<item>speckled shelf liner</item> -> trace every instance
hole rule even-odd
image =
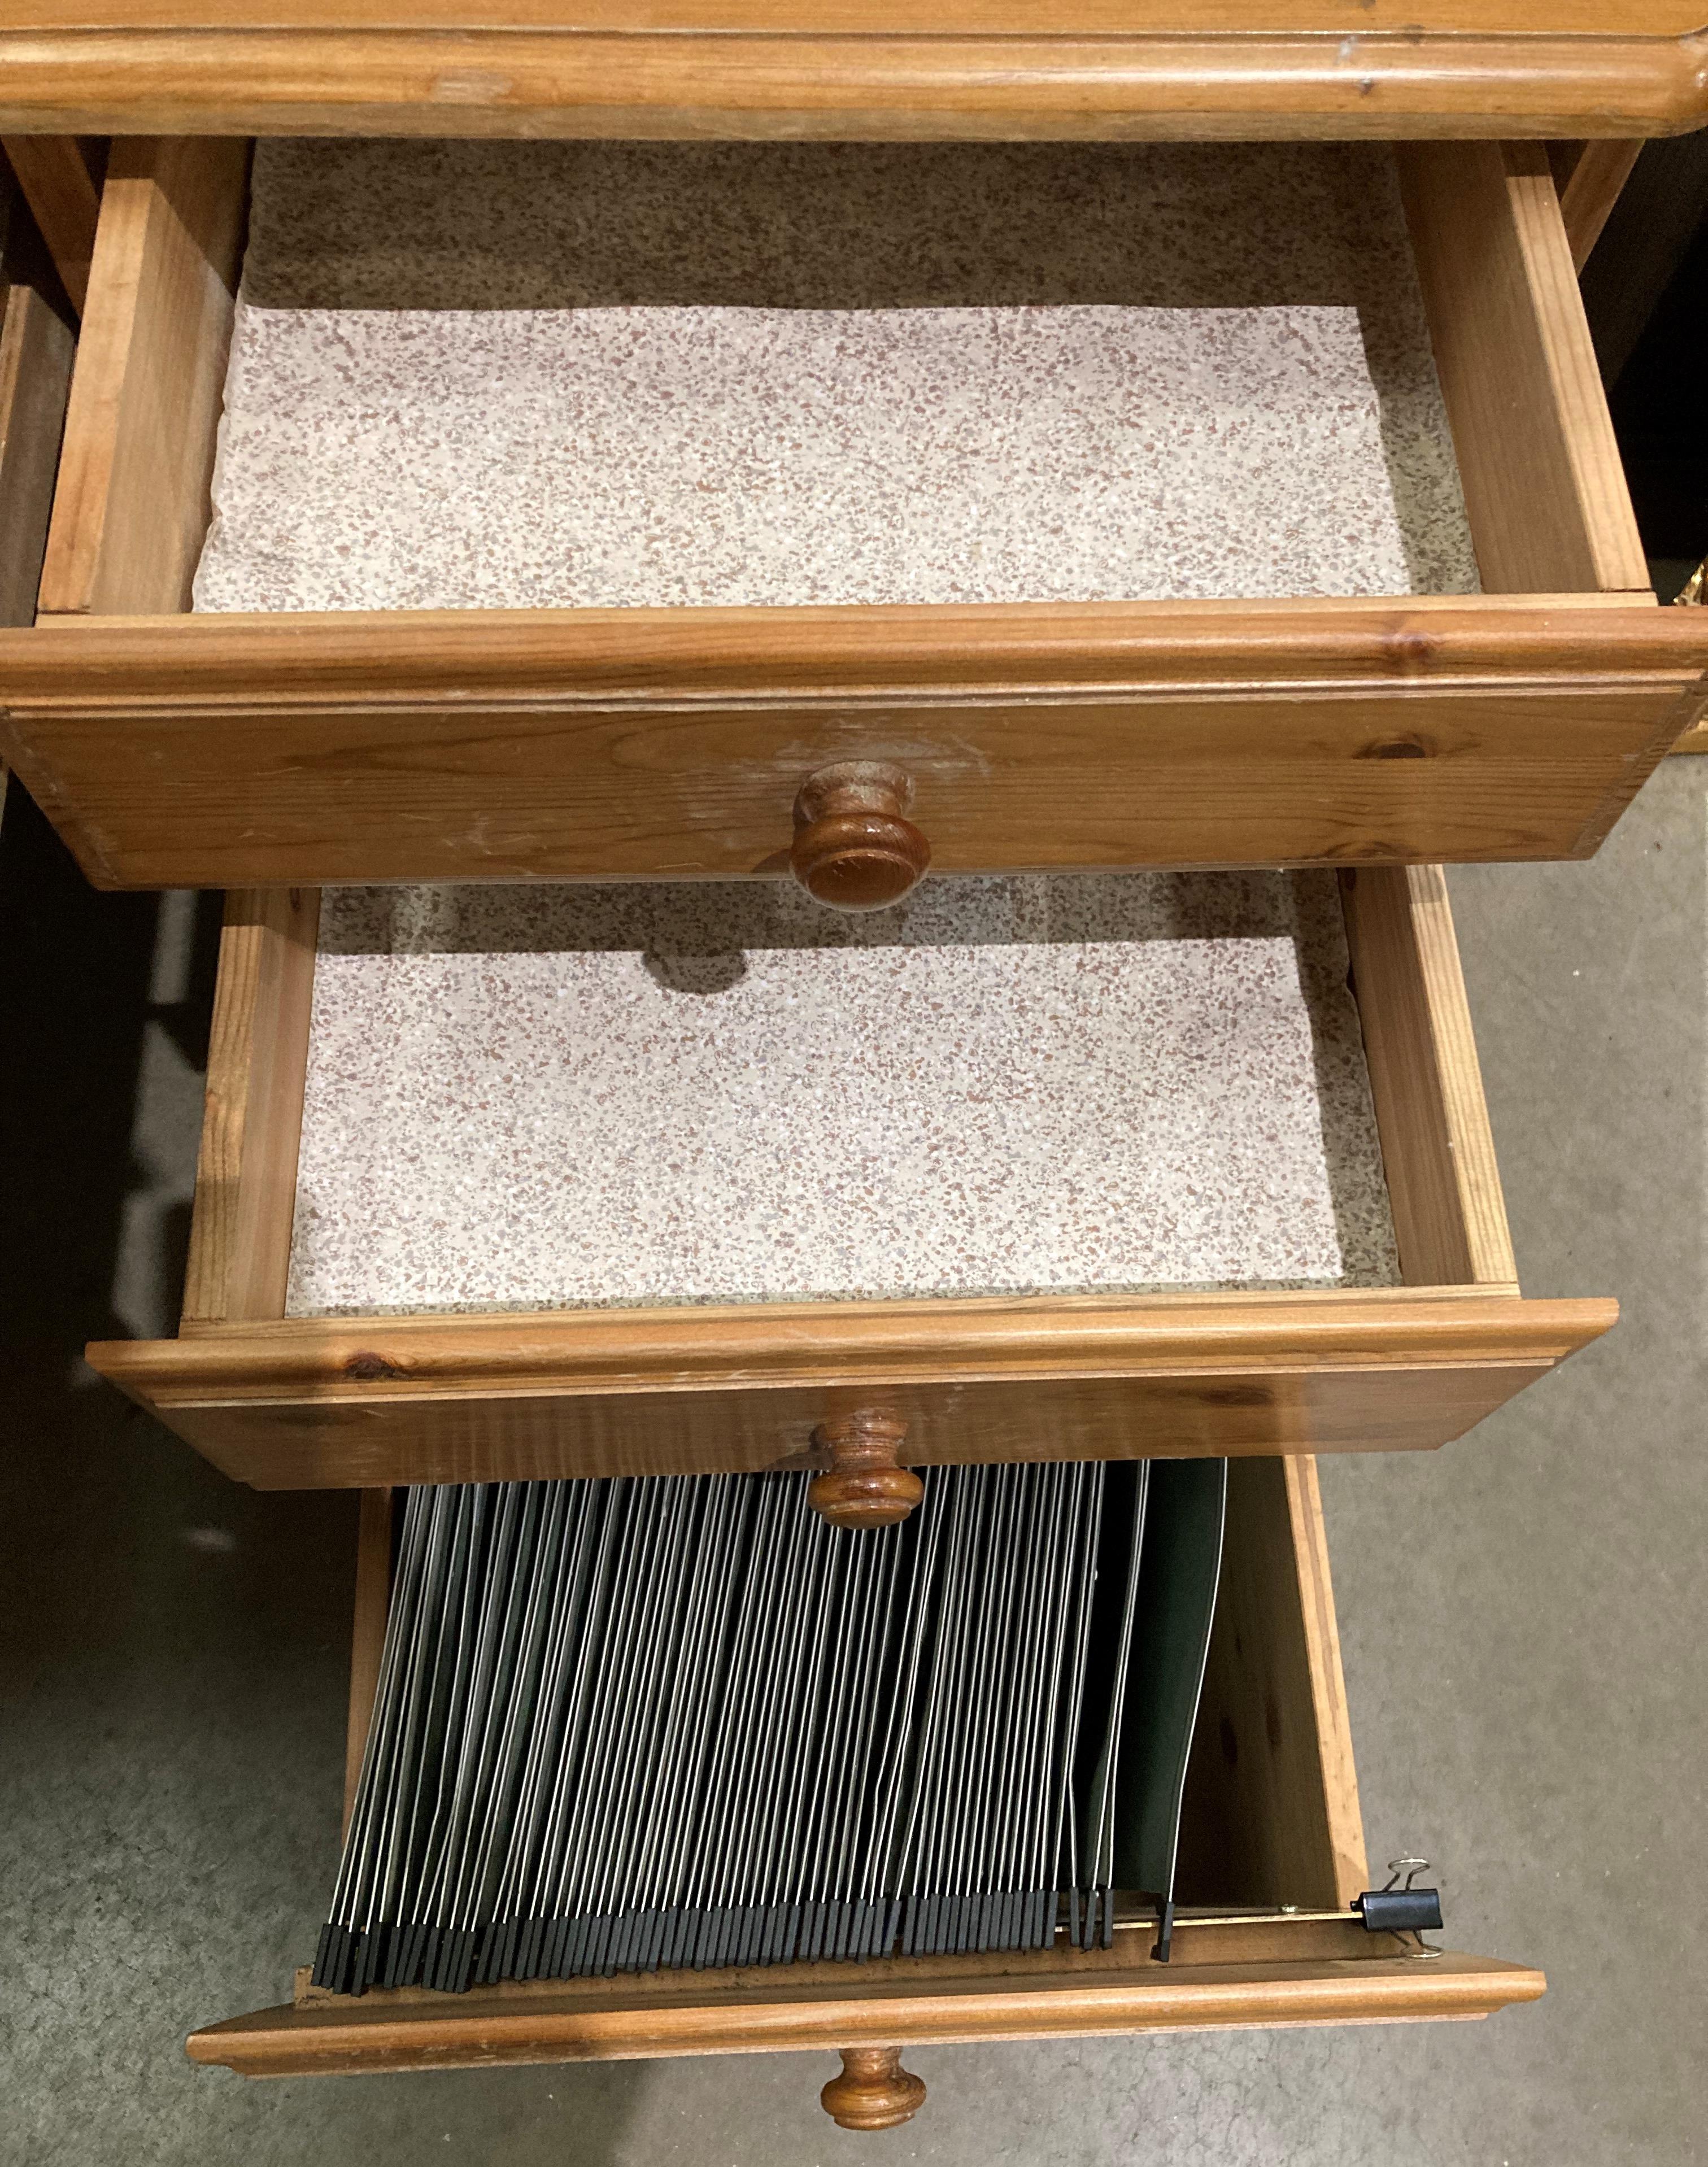
[[[196,607],[202,610],[996,601],[1474,592],[1477,571],[1389,151],[1384,146],[744,146],[263,140],[257,148],[250,236]]]
[[[1257,873],[929,880],[901,907],[862,919],[836,918],[782,883],[329,890],[323,903],[288,1306],[292,1315],[1159,1288],[1366,1285],[1396,1282],[1398,1258],[1333,876]]]

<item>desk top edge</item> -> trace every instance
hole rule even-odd
[[[1177,0],[1138,26],[1132,0],[941,0],[926,30],[899,0],[386,0],[352,25],[342,0],[0,0],[0,131],[24,132],[1067,140],[1234,137],[1634,136],[1683,132],[1708,121],[1707,0],[1428,0],[1427,13],[1403,0]]]

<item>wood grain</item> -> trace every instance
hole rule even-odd
[[[80,315],[85,305],[101,194],[83,145],[72,135],[12,135],[0,140],[69,300]]]
[[[1362,28],[1376,34],[1403,34],[1415,41],[1478,34],[1530,41],[1558,36],[1683,38],[1700,29],[1700,0],[1371,0],[1361,11]],[[633,0],[579,0],[575,21],[594,30],[628,34],[649,26],[669,32],[809,34],[816,29],[849,35],[915,28],[918,20],[895,0],[654,0],[640,12]],[[299,34],[347,28],[350,16],[343,0],[80,0],[74,20],[92,33],[276,29]],[[1346,21],[1335,0],[1165,0],[1145,11],[1147,36],[1339,34]],[[942,34],[1021,35],[1067,28],[1080,34],[1115,35],[1132,27],[1132,11],[1119,0],[1074,0],[1067,10],[1053,0],[946,0],[931,19]],[[446,29],[468,35],[560,28],[565,11],[557,0],[382,0],[363,10],[363,22],[374,29]],[[42,35],[64,25],[66,10],[54,0],[8,0],[6,24]]]
[[[1478,2016],[1541,1995],[1546,1981],[1532,1968],[1450,1954],[1431,1963],[1394,1958],[1201,1967],[1133,1962],[1129,1969],[1045,1984],[1007,1976],[886,1988],[866,1980],[833,1992],[791,1985],[773,1973],[762,1987],[691,2000],[604,1983],[602,1995],[512,2001],[488,1994],[439,1997],[438,2009],[391,2004],[377,1996],[262,2011],[196,2032],[186,2044],[190,2058],[255,2076],[342,2073],[888,2044],[899,2036],[914,2044],[1132,2033],[1233,2025],[1329,2023]]]
[[[45,614],[185,610],[210,513],[209,494],[244,222],[248,144],[177,138],[115,143],[103,193],[40,601]]]
[[[1342,1910],[1368,1885],[1362,1824],[1314,1458],[1263,1458],[1231,1463],[1222,1578],[1183,1812],[1179,1888],[1182,1903],[1267,1904]]]
[[[354,1805],[381,1667],[390,1592],[395,1497],[390,1488],[363,1490],[360,1497],[342,1827],[347,1834]]]
[[[1615,1304],[1403,1290],[1392,1293],[755,1306],[745,1308],[326,1321],[205,1327],[174,1342],[101,1343],[87,1350],[89,1362],[232,1476],[261,1487],[332,1487],[811,1465],[811,1433],[825,1421],[876,1404],[907,1425],[914,1463],[1432,1448],[1456,1437],[1615,1321]]]
[[[1524,593],[1581,589],[1646,591],[1648,577],[1546,154],[1540,146],[1414,145],[1398,155],[1402,189],[1484,591]]]
[[[1708,115],[1699,6],[1644,9],[1626,0],[1518,0],[1483,11],[1461,0],[1410,10],[1394,0],[1290,8],[1277,0],[1180,0],[1138,24],[1121,0],[951,0],[926,25],[892,0],[590,0],[566,27],[561,9],[523,0],[489,10],[463,4],[342,11],[300,5],[263,10],[169,1],[77,8],[74,24],[47,0],[14,0],[0,36],[0,128],[32,130],[851,138],[1590,135],[1687,130]]]
[[[35,288],[19,283],[5,289],[0,322],[0,625],[29,626],[34,617],[36,591],[45,542],[73,356],[73,336]]]
[[[1358,870],[1341,876],[1343,908],[1388,1192],[1403,1276],[1414,1287],[1467,1284],[1513,1288],[1517,1274],[1445,878],[1439,866]]]
[[[817,767],[852,759],[904,766],[939,872],[1588,856],[1702,702],[1708,623],[1698,613],[1585,598],[1399,602],[316,615],[56,623],[50,632],[0,634],[5,750],[98,885],[247,886],[375,880],[734,877],[786,872],[797,792]]]
[[[226,901],[210,1039],[204,1118],[183,1303],[185,1323],[283,1317],[294,1203],[320,900],[318,890],[232,891]]]
[[[1313,1719],[1308,1735],[1315,1759],[1315,1783],[1305,1786],[1308,1797],[1320,1787],[1334,1908],[1347,1908],[1369,1884],[1369,1871],[1319,1483],[1315,1456],[1302,1455],[1281,1460],[1297,1591]]]
[[[1603,140],[1583,143],[1559,191],[1560,205],[1574,269],[1581,274],[1643,146],[1640,140]]]
[[[926,2089],[921,2080],[901,2066],[901,2049],[893,2046],[867,2046],[841,2048],[842,2070],[820,2089],[820,2106],[840,2127],[864,2132],[898,2127],[910,2120],[926,2102]]]

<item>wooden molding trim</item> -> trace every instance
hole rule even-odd
[[[263,1489],[733,1470],[810,1465],[812,1433],[828,1419],[875,1406],[906,1425],[914,1463],[1433,1449],[1463,1433],[1616,1320],[1611,1301],[1524,1301],[1513,1294],[1411,1290],[1363,1294],[903,1304],[756,1305],[743,1309],[326,1320],[205,1327],[176,1341],[96,1344],[89,1362],[233,1477]]]
[[[282,713],[345,694],[376,706],[425,700],[793,698],[1016,689],[1226,688],[1239,683],[1398,686],[1444,678],[1464,684],[1647,675],[1682,685],[1708,670],[1708,628],[1685,612],[1661,610],[1644,594],[1553,592],[1446,597],[747,608],[103,615],[51,625],[51,638],[0,638],[0,687],[20,706],[82,701],[98,708],[251,700]]]
[[[1145,1965],[1124,1976],[1044,1982],[995,1977],[876,1992],[856,1984],[835,1994],[772,1979],[687,2004],[632,1989],[602,1997],[505,2001],[496,1996],[441,1997],[441,2010],[362,1999],[263,2011],[199,2030],[186,2042],[189,2058],[257,2077],[728,2053],[824,2049],[903,2039],[914,2045],[1258,2025],[1475,2017],[1541,1996],[1546,1980],[1532,1968],[1450,1954],[1430,1963],[1403,1958],[1217,1966]]]
[[[1696,719],[1677,738],[1671,749],[1673,752],[1682,754],[1708,754],[1708,720]],[[1684,590],[1679,604],[1687,610],[1702,609],[1705,599],[1704,579],[1708,577],[1708,564],[1699,567]],[[1705,631],[1708,631],[1708,611],[1703,619]]]
[[[639,11],[624,4],[584,7],[574,29],[549,28],[549,11],[524,6],[483,14],[468,7],[369,10],[358,28],[302,8],[244,12],[162,4],[81,9],[76,29],[45,3],[13,10],[0,45],[0,129],[62,133],[310,134],[866,139],[1534,136],[1684,133],[1708,118],[1701,28],[1679,10],[1668,22],[1633,5],[1507,8],[1504,22],[1465,8],[1434,8],[1435,25],[1393,5],[1363,8],[1351,33],[1345,13],[1183,3],[1148,31],[1133,32],[1132,10],[1085,0],[1066,8],[957,5],[926,35],[899,7],[758,4]]]
[[[87,1351],[99,1372],[168,1407],[215,1400],[231,1406],[302,1396],[326,1407],[547,1390],[566,1396],[814,1385],[832,1391],[956,1380],[1170,1377],[1267,1370],[1292,1375],[1349,1366],[1372,1370],[1475,1364],[1547,1364],[1562,1360],[1616,1322],[1617,1303],[1597,1299],[1524,1300],[1514,1292],[1410,1288],[1291,1294],[1093,1295],[738,1305],[359,1318],[302,1317],[203,1326],[176,1341],[96,1342]]]

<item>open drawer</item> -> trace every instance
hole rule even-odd
[[[1191,890],[1217,913],[1271,883],[1312,898],[1334,942],[1319,972],[1340,1009],[1336,1073],[1352,1073],[1387,1261],[1349,1285],[1336,1263],[1335,1200],[1313,1190],[1332,1263],[1303,1271],[1206,1265],[1197,1243],[1198,1139],[1238,1128],[1262,1168],[1287,1133],[1279,1089],[1247,1059],[1267,996],[1246,981],[1216,979],[1196,1011],[1148,1007],[1100,974],[1109,951],[1069,951],[1070,979],[1032,979],[1002,1012],[894,975],[903,950],[852,951],[881,966],[872,1040],[902,1041],[901,1079],[886,1099],[866,1089],[843,993],[798,1015],[791,1075],[779,1078],[772,1021],[721,1036],[698,990],[651,995],[670,959],[626,957],[618,1004],[580,1009],[579,979],[523,983],[529,954],[475,955],[496,988],[496,1011],[458,1013],[414,957],[379,959],[395,978],[347,979],[317,946],[316,892],[236,893],[227,902],[183,1322],[177,1340],[93,1345],[89,1361],[231,1475],[261,1487],[344,1486],[836,1465],[887,1437],[903,1464],[1433,1447],[1456,1437],[1615,1321],[1615,1303],[1520,1297],[1442,873],[1435,867],[1265,875],[1139,876],[1090,887]],[[693,1053],[674,1109],[724,1151],[719,1124],[739,1103],[758,1106],[757,1136],[728,1193],[739,1203],[768,1166],[782,1173],[748,1216],[766,1268],[792,1257],[787,1216],[886,1168],[904,1115],[973,1067],[960,1105],[1004,1097],[1006,1127],[951,1129],[921,1180],[878,1220],[872,1248],[887,1267],[918,1195],[926,1258],[956,1258],[957,1221],[931,1218],[932,1189],[957,1197],[1021,1153],[1032,1181],[1000,1232],[1029,1268],[1058,1195],[1093,1184],[1085,1250],[1097,1264],[1124,1214],[1186,1225],[1175,1267],[1012,1279],[976,1256],[972,1278],[879,1282],[865,1278],[623,1284],[614,1276],[633,1244],[606,1225],[619,1205],[594,1181],[581,1221],[552,1221],[536,1245],[552,1274],[602,1256],[590,1286],[531,1277],[526,1302],[432,1277],[510,1222],[516,1136],[540,1139],[532,1163],[558,1191],[645,1136],[625,1194],[653,1214],[664,1266],[703,1250],[720,1267],[749,1237],[718,1205],[694,1227],[671,1214],[699,1192],[672,1121],[643,1121],[650,1069],[674,1073]],[[1223,1051],[1175,1078],[1175,1126],[1144,1129],[1126,1055],[1203,1037]],[[330,1030],[311,1099],[316,1133],[364,1151],[310,1178],[304,1110],[318,973]],[[323,1240],[327,1202],[374,1207],[332,1253],[354,1259],[355,1282],[302,1281]],[[511,1081],[547,1078],[544,1112],[497,1104],[497,1158],[456,1158]],[[324,1086],[384,1041],[390,1097],[326,1101]],[[1260,1208],[1285,1244],[1306,1216],[1302,1189],[1230,1206],[1236,1237]],[[1308,1018],[1287,1088],[1319,1123],[1322,1041]],[[583,1099],[554,1100],[559,1054],[527,1033],[564,1015]],[[979,1032],[1020,1036],[1043,1067],[979,1072]],[[643,1025],[621,1072],[589,1068],[634,1013]],[[645,1036],[674,1000],[687,1039]],[[1143,1182],[1158,1167],[1188,1185],[1158,1199]],[[436,1141],[409,1126],[429,1098],[439,1110]],[[597,1101],[621,1121],[614,1144],[584,1110]],[[915,1061],[947,1036],[944,1057],[921,1084]],[[549,891],[515,888],[513,903],[551,910]],[[1051,1076],[1090,1077],[1061,1107]],[[360,1276],[377,1255],[394,1275],[374,1286]],[[430,919],[452,892],[422,892]],[[794,1299],[803,1283],[841,1298]],[[809,1126],[785,1128],[793,1099]]]
[[[664,242],[636,267],[602,228],[584,319],[751,299],[740,249],[808,204],[824,223],[790,258],[782,384],[825,383],[858,409],[811,470],[848,490],[859,544],[880,550],[942,512],[931,580],[841,585],[840,516],[798,507],[781,559],[818,548],[828,585],[706,587],[666,607],[644,581],[609,604],[520,608],[489,560],[553,553],[564,505],[622,497],[593,552],[650,537],[660,579],[696,571],[700,506],[750,518],[777,479],[764,453],[814,416],[789,405],[746,465],[702,467],[699,425],[671,437],[664,404],[629,445],[621,357],[522,396],[512,347],[458,347],[444,364],[463,403],[428,454],[384,437],[385,390],[284,417],[278,444],[328,452],[312,488],[347,486],[336,521],[304,497],[294,516],[353,580],[223,588],[211,613],[194,614],[243,250],[250,146],[231,140],[121,141],[107,183],[38,627],[0,639],[8,755],[98,884],[241,887],[366,881],[718,878],[778,874],[788,866],[804,788],[823,768],[858,760],[890,766],[939,872],[1588,856],[1700,703],[1705,636],[1691,615],[1654,605],[1541,146],[508,146],[562,222],[565,156],[607,162],[596,218],[664,204]],[[973,429],[971,467],[893,454],[867,495],[850,461],[888,364],[823,361],[814,337],[879,337],[888,307],[916,326],[945,301],[996,319],[993,433],[978,434],[987,379],[961,379],[947,332],[921,406]],[[1151,360],[1124,363],[1118,326],[1084,397],[1044,319],[1147,316],[1170,339],[1210,318],[1212,343],[1273,304],[1313,313],[1303,343],[1248,322],[1250,364],[1304,421],[1292,448],[1249,444],[1280,410],[1260,387],[1233,412],[1180,361],[1175,400],[1102,435]],[[305,251],[379,268],[339,321],[366,340],[422,295],[422,270],[532,227],[503,209],[474,219],[460,187],[415,177],[362,225],[361,187]],[[1376,498],[1435,476],[1466,546],[1452,578],[1408,534],[1385,571],[1337,460],[1364,429]],[[459,477],[485,438],[591,387],[592,475],[549,487],[555,453],[517,437],[483,528],[465,524]],[[446,544],[474,570],[455,607],[370,607],[364,580],[381,556],[409,566]],[[1361,406],[1312,408],[1318,333],[1375,370]],[[1132,226],[1120,191],[1161,159],[1135,285],[1102,283]],[[542,290],[504,256],[483,323],[517,325]],[[222,473],[284,395],[263,384],[227,433]],[[1071,438],[1085,459],[1036,503],[1016,491]],[[1238,261],[1207,300],[1189,282],[1212,242]],[[1416,328],[1403,353],[1363,320],[1391,300]],[[728,351],[704,414],[753,389]],[[1313,488],[1320,532],[1292,564],[1288,538]],[[1145,497],[1154,460],[1186,491],[1184,513]],[[259,474],[262,528],[295,486],[280,472]],[[991,507],[1004,514],[993,589],[977,546]],[[1000,374],[1021,319],[1037,378]],[[1319,226],[1339,256],[1326,288],[1310,254]],[[274,203],[270,278],[294,259]],[[1107,559],[1078,578],[1074,551],[1101,532]],[[297,165],[332,168],[376,149],[344,145]],[[494,146],[426,145],[409,155],[468,160]],[[250,539],[263,568],[291,557],[260,529]],[[1161,533],[1162,576],[1128,565]],[[861,157],[883,181],[836,194]],[[729,545],[745,572],[764,533]],[[245,300],[245,323],[293,315]]]
[[[414,1988],[342,1996],[316,1990],[301,1972],[294,2003],[212,2025],[188,2040],[191,2058],[258,2077],[774,2050],[844,2050],[848,2068],[824,2102],[847,2127],[884,2127],[908,2118],[924,2091],[899,2069],[898,2048],[919,2044],[1207,2027],[1480,2016],[1543,1992],[1541,1973],[1514,1963],[1420,1950],[1415,1937],[1370,1932],[1350,1907],[1369,1879],[1314,1460],[1251,1459],[1231,1465],[1220,1590],[1186,1784],[1172,1959],[1155,1960],[1156,1916],[1131,1906],[1106,1949],[1056,1946],[1004,1956],[943,1956],[507,1985],[448,1994]],[[391,1499],[382,1491],[363,1499],[346,1813],[354,1792],[379,1674],[391,1550]]]

